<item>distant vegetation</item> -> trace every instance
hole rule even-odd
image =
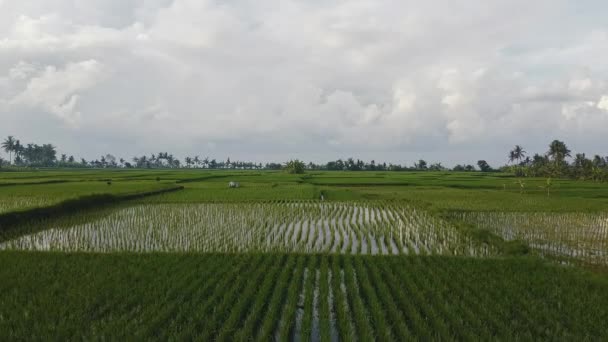
[[[608,156],[604,157],[597,155],[590,159],[583,153],[577,153],[572,157],[572,153],[565,143],[556,139],[550,143],[548,151],[544,154],[535,153],[531,158],[521,145],[516,145],[509,153],[509,161],[511,165],[503,167],[503,171],[513,172],[516,175],[522,177],[543,177],[568,178],[585,180],[604,181],[608,181]],[[568,163],[567,158],[571,158],[572,162]]]
[[[305,169],[305,165],[302,161],[295,159],[297,160],[292,160],[287,163],[285,167],[285,168],[288,173],[295,174],[300,174],[304,173]]]
[[[535,153],[531,158],[521,145],[516,145],[508,154],[509,163],[495,170],[486,160],[478,160],[477,165],[459,164],[450,169],[439,162],[431,163],[421,159],[410,166],[388,163],[377,163],[374,159],[368,162],[354,158],[340,159],[322,164],[308,163],[298,160],[292,160],[286,163],[271,162],[266,164],[244,161],[233,161],[229,158],[225,161],[219,161],[208,157],[188,156],[182,160],[167,152],[161,152],[147,156],[136,156],[128,160],[108,154],[93,160],[77,159],[71,155],[62,154],[58,156],[56,147],[51,144],[38,145],[34,143],[22,144],[19,139],[9,136],[2,142],[1,147],[9,156],[8,160],[0,159],[0,167],[26,167],[107,168],[177,169],[182,168],[247,170],[285,170],[290,173],[300,174],[305,170],[350,171],[451,171],[466,172],[479,171],[486,172],[499,171],[512,173],[519,177],[542,177],[565,178],[600,181],[608,181],[608,156],[604,157],[597,155],[590,159],[583,153],[573,154],[563,141],[555,140],[551,142],[547,152],[543,154]]]

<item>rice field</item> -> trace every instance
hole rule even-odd
[[[148,191],[171,187],[173,185],[163,181],[159,182],[155,181],[114,181],[104,180],[102,181],[79,181],[56,183],[26,184],[22,185],[0,186],[0,214],[54,205],[66,200],[75,199],[79,197],[97,194],[105,194],[122,195]]]
[[[48,206],[59,202],[59,200],[53,198],[41,196],[35,197],[11,197],[7,196],[0,200],[0,214],[14,211],[18,210],[22,210],[32,208]]]
[[[605,272],[608,261],[608,186],[559,180],[550,198],[539,191],[522,192],[502,186],[510,177],[504,174],[311,172],[303,176],[274,172],[170,170],[91,170],[0,174],[0,179],[10,185],[0,186],[0,334],[3,340],[184,340],[221,341],[345,341],[608,340],[608,279]],[[86,206],[50,206],[68,200],[85,203],[84,195],[113,194],[117,201],[96,202],[94,195]],[[124,195],[169,187],[181,190],[137,199]],[[32,184],[46,179],[62,179],[62,183]],[[241,183],[238,189],[227,188],[229,180]],[[28,217],[32,208],[48,208]]]
[[[52,227],[8,241],[0,243],[0,249],[41,251],[134,252],[196,252],[207,253],[224,252],[228,253],[271,252],[361,254],[403,254],[485,256],[492,253],[491,246],[480,244],[462,234],[449,223],[407,204],[392,202],[310,202],[233,203],[163,204],[148,204],[132,206],[118,210],[100,219],[67,227]],[[37,231],[35,226],[29,230]]]
[[[0,301],[0,335],[7,340],[30,340],[67,339],[246,341],[311,341],[506,340],[607,340],[608,334],[605,323],[608,318],[608,283],[591,278],[575,269],[547,265],[532,259],[502,259],[419,256],[365,256],[257,253],[253,254],[105,254],[27,253],[4,252],[0,254],[3,296]]]
[[[539,250],[545,254],[561,256],[578,259],[593,264],[603,264],[608,265],[608,213],[544,213],[540,212],[530,213],[504,212],[461,212],[454,214],[454,217],[482,229],[486,229],[495,233],[507,240],[521,240],[527,242],[529,246]]]

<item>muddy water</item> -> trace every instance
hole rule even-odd
[[[329,305],[330,311],[329,318],[330,316],[330,337],[332,342],[336,342],[339,341],[339,338],[337,326],[336,315],[334,311],[334,297],[332,283],[332,275],[333,277],[331,270],[328,273],[328,280],[329,292],[327,300]]]
[[[312,321],[310,341],[316,342],[320,342],[320,333],[319,310],[319,294],[320,270],[316,270],[315,280],[315,284],[313,296],[313,317]]]
[[[368,236],[371,246],[371,253],[372,255],[376,255],[380,252],[375,236],[371,235]]]
[[[303,277],[302,288],[300,292],[297,304],[297,308],[295,318],[295,322],[294,327],[291,338],[291,341],[298,341],[296,342],[302,341],[302,323],[304,315],[305,289],[305,285],[310,272],[308,268],[305,267]]]

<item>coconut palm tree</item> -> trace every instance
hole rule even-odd
[[[515,161],[515,160],[519,162],[520,160],[524,158],[527,152],[519,145],[515,145],[515,147],[509,153],[509,161],[511,162]]]
[[[570,157],[571,156],[570,152],[571,152],[567,147],[564,142],[558,140],[554,140],[549,146],[549,150],[547,154],[556,162],[562,162],[564,161],[566,157]]]
[[[593,159],[593,165],[596,167],[605,167],[606,165],[606,161],[601,156],[597,155],[595,155]]]
[[[2,147],[5,151],[5,152],[9,153],[9,166],[12,162],[12,153],[16,151],[17,144],[17,140],[15,140],[13,136],[8,136],[6,140],[2,143]]]
[[[565,162],[565,158],[571,156],[570,151],[567,147],[564,142],[558,140],[554,140],[549,146],[549,150],[546,155],[550,156],[553,160],[554,164],[554,171],[559,175],[564,167]]]

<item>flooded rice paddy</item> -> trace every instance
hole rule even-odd
[[[492,254],[490,247],[475,242],[461,233],[449,223],[418,209],[402,203],[356,203],[289,202],[285,203],[229,204],[146,204],[119,209],[101,218],[67,227],[53,227],[1,243],[0,250],[78,251],[99,252],[232,252],[280,252],[358,254],[427,254],[480,256]]]

